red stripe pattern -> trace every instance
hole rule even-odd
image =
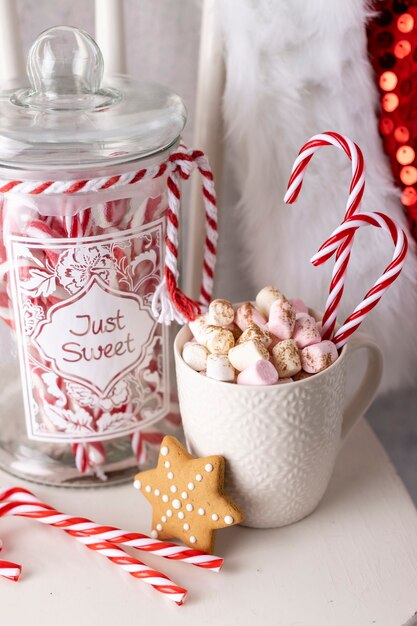
[[[346,245],[346,241],[352,241],[357,229],[366,226],[373,226],[385,230],[392,238],[395,248],[392,260],[380,277],[336,333],[333,340],[339,350],[357,329],[369,313],[377,304],[388,288],[398,277],[402,270],[408,250],[408,241],[406,235],[396,222],[386,215],[381,213],[363,213],[349,217],[342,223],[322,245],[310,261],[316,266],[323,264],[336,252],[336,256],[342,245]],[[342,273],[336,260],[335,270],[341,281]]]
[[[335,132],[328,131],[312,137],[301,149],[293,167],[284,201],[289,204],[295,202],[301,190],[307,166],[318,149],[327,146],[334,146],[344,151],[352,163],[352,176],[349,193],[345,211],[345,219],[351,217],[360,207],[365,187],[365,171],[363,154],[359,147],[347,137]],[[337,250],[336,259],[339,263],[335,266],[330,284],[329,293],[322,322],[322,334],[324,339],[332,339],[338,311],[343,293],[345,279],[354,238],[345,238]]]

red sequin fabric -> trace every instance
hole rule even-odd
[[[402,190],[401,200],[408,218],[413,235],[417,240],[417,59],[417,0],[378,0],[373,4],[377,15],[368,26],[368,46],[370,58],[374,68],[380,93],[379,126],[383,141],[385,151],[389,158],[395,179]]]

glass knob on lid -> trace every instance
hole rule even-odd
[[[90,35],[74,27],[58,26],[42,32],[30,49],[27,66],[30,88],[17,90],[10,98],[0,98],[0,167],[55,170],[115,164],[150,157],[175,145],[185,125],[186,111],[181,98],[169,89],[156,83],[139,82],[125,75],[106,76],[106,84],[102,84],[103,72],[103,58],[99,47]]]
[[[12,101],[16,104],[35,108],[65,110],[101,108],[115,103],[122,96],[116,89],[100,89],[103,75],[103,58],[97,43],[85,32],[74,27],[60,26],[49,29],[41,34],[30,49],[27,66],[27,71],[31,86],[29,90],[19,92],[12,97]]]

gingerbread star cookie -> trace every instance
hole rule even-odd
[[[240,523],[243,519],[243,513],[223,494],[224,480],[224,458],[218,455],[202,458],[193,458],[175,437],[167,436],[162,441],[157,468],[139,473],[135,476],[134,486],[142,492],[153,507],[152,529],[151,537],[163,539],[178,538],[191,547],[207,552],[213,552],[215,530]]]

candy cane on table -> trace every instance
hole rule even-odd
[[[100,554],[127,572],[133,577],[151,586],[166,597],[179,605],[183,604],[187,590],[177,585],[164,574],[147,566],[127,553],[123,548],[107,541],[97,541],[90,544],[84,544],[88,548]],[[40,504],[13,502],[8,501],[0,505],[0,517],[13,516],[35,519],[43,523],[62,528],[83,544],[82,537],[70,532],[64,526],[68,517],[51,508],[42,507]],[[73,518],[74,522],[85,523],[84,518]]]
[[[370,311],[374,308],[390,285],[394,282],[401,272],[406,258],[408,247],[408,241],[406,235],[396,222],[386,215],[378,212],[357,214],[345,220],[322,245],[317,253],[312,257],[311,262],[316,266],[323,264],[335,253],[346,240],[351,241],[358,228],[365,226],[373,226],[383,229],[391,235],[395,248],[392,261],[385,269],[383,274],[366,294],[364,298],[335,334],[333,341],[338,349],[342,347],[361,324]],[[344,280],[338,266],[342,263],[342,259],[336,259],[335,274],[339,276],[339,280]]]
[[[76,537],[82,543],[90,545],[98,541],[107,541],[112,543],[125,545],[164,558],[191,564],[197,567],[210,570],[214,572],[219,572],[223,564],[223,558],[210,555],[202,551],[178,545],[172,542],[163,541],[149,537],[143,534],[124,531],[112,526],[99,525],[86,518],[74,517],[60,513],[48,505],[42,502],[32,493],[24,488],[16,487],[7,487],[0,489],[0,502],[34,505],[32,517],[45,524],[57,525],[71,535]],[[52,515],[60,515],[59,523],[55,523]]]
[[[0,576],[7,579],[17,582],[20,576],[22,568],[21,565],[8,561],[0,560]],[[0,539],[0,552],[4,545]]]
[[[346,204],[345,219],[353,215],[360,208],[365,186],[365,171],[363,154],[359,147],[347,137],[335,132],[328,131],[314,136],[302,147],[293,165],[292,172],[288,184],[288,188],[283,200],[289,204],[294,203],[300,192],[307,166],[316,151],[322,147],[331,145],[342,149],[352,162],[352,176],[349,196]],[[334,268],[329,289],[329,294],[325,307],[322,323],[322,335],[324,339],[331,339],[333,335],[338,311],[343,292],[344,284],[353,241],[352,237],[343,240],[337,252],[337,259],[341,261]]]

